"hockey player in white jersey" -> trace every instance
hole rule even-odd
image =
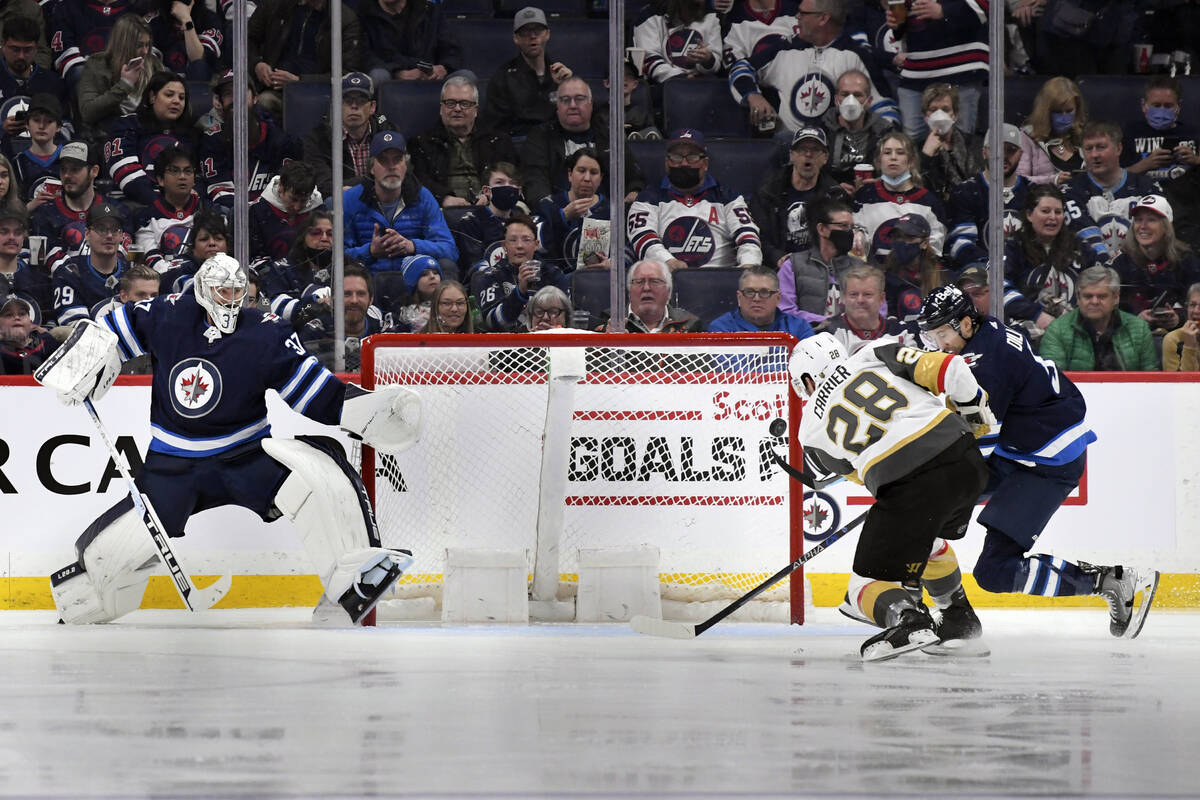
[[[271,388],[295,410],[319,423],[336,426],[387,453],[411,447],[419,435],[421,404],[417,394],[397,386],[373,392],[340,381],[307,353],[289,326],[255,308],[243,308],[248,278],[234,259],[221,253],[206,260],[196,273],[192,291],[119,306],[97,323],[87,320],[34,376],[69,404],[98,400],[112,384],[122,361],[150,352],[154,366],[151,400],[152,440],[136,482],[166,536],[179,537],[192,513],[224,505],[241,505],[269,522],[286,515],[292,521],[324,588],[315,619],[359,622],[411,562],[411,553],[382,547],[364,486],[336,440],[324,436],[272,437],[264,394]],[[69,623],[109,622],[137,608],[160,555],[131,497],[127,496],[103,514],[77,539],[75,561],[51,575],[52,593],[62,621]]]
[[[980,637],[982,630],[963,593],[957,561],[947,541],[964,536],[978,495],[987,482],[987,471],[972,434],[996,424],[985,395],[963,359],[909,348],[890,338],[865,345],[848,359],[833,335],[822,333],[798,343],[788,368],[794,389],[807,400],[798,437],[804,451],[804,482],[818,488],[842,476],[863,484],[875,498],[860,535],[847,594],[848,615],[885,629],[862,644],[861,655],[865,661],[885,660],[918,648],[953,653],[953,645]],[[941,611],[937,623],[919,600],[924,583]],[[939,395],[946,395],[952,404],[949,409]]]
[[[666,176],[658,187],[649,187],[641,192],[630,208],[627,219],[629,241],[637,260],[654,260],[667,264],[671,270],[693,267],[730,267],[760,265],[763,259],[759,230],[743,197],[729,192],[709,174],[709,160],[703,135],[700,131],[685,128],[675,132],[667,144]]]

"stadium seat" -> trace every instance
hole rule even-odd
[[[331,93],[331,85],[329,81],[299,81],[286,84],[283,93],[283,128],[293,137],[301,139],[324,120],[329,113]]]
[[[663,141],[636,141],[628,143],[630,150],[639,166],[646,182],[647,187],[654,187],[659,185],[665,176],[665,145]]]
[[[1036,96],[1047,79],[1043,76],[1015,76],[1005,78],[1004,85],[1004,121],[1019,126],[1023,125],[1027,117],[1031,113]],[[982,120],[986,127],[986,116]]]
[[[198,117],[208,113],[213,108],[211,87],[209,81],[187,81],[188,100],[192,114]]]
[[[602,315],[609,311],[610,305],[609,270],[586,269],[574,271],[571,276],[571,295],[573,307],[577,311],[587,311],[590,316],[590,327],[597,325]]]
[[[398,81],[382,82],[377,88],[378,108],[406,138],[411,138],[433,127],[439,121],[439,103],[441,83],[436,81]]]
[[[737,307],[736,296],[739,278],[742,272],[741,268],[679,269],[673,275],[675,285],[672,303],[698,316],[706,329],[713,320]]]
[[[490,18],[494,16],[493,0],[444,0],[445,12],[447,16],[457,19],[471,17]]]
[[[1077,82],[1087,104],[1089,120],[1105,121],[1112,122],[1123,128],[1128,124],[1142,118],[1141,97],[1146,77],[1138,75],[1091,75],[1080,77]]]
[[[725,137],[746,137],[750,135],[746,112],[733,100],[727,80],[722,79],[678,79],[667,81],[663,86],[663,105],[667,132],[686,127],[701,130],[708,138]]]

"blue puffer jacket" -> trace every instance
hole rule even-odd
[[[373,181],[369,180],[344,192],[344,230],[346,253],[374,272],[401,270],[403,257],[389,258],[377,258],[370,254],[370,246],[376,224],[383,228],[390,227],[413,242],[416,248],[416,254],[453,260],[458,259],[458,251],[443,215],[433,195],[409,173],[404,180],[401,191],[403,207],[390,222],[380,208]]]

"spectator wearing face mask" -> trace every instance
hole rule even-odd
[[[1193,126],[1181,121],[1182,97],[1180,82],[1174,77],[1167,75],[1154,75],[1147,81],[1141,102],[1143,118],[1126,125],[1120,164],[1133,174],[1143,174],[1152,179],[1162,182],[1181,176],[1188,168],[1200,162],[1197,144],[1200,139],[1200,132]]]
[[[871,83],[866,74],[857,70],[849,70],[838,78],[833,103],[821,119],[821,126],[828,132],[829,158],[827,167],[829,174],[851,193],[861,186],[855,182],[854,168],[860,164],[870,164],[881,137],[895,126],[891,120],[872,111]]]
[[[848,270],[864,265],[863,261],[850,254],[854,244],[854,218],[851,204],[845,199],[827,197],[814,200],[807,204],[807,215],[813,246],[809,249],[793,253],[779,266],[780,311],[800,317],[814,324],[844,311],[839,285],[843,276]]]
[[[475,270],[493,266],[502,258],[505,223],[513,214],[525,214],[529,208],[522,202],[522,177],[516,166],[509,162],[498,162],[485,168],[480,177],[482,188],[474,205],[467,211],[453,216],[447,221],[459,250],[458,263],[461,275],[470,283]]]
[[[983,165],[980,142],[977,135],[964,133],[956,124],[959,113],[959,90],[952,85],[939,83],[928,86],[922,94],[922,111],[929,131],[922,145],[920,160],[927,187],[944,201],[948,200],[953,188],[978,173]]]
[[[1084,164],[1082,152],[1082,131],[1088,120],[1087,107],[1079,87],[1070,79],[1062,76],[1048,79],[1036,95],[1032,110],[1023,127],[1022,158],[1017,171],[1035,183],[1052,183],[1056,186],[1064,186],[1074,172],[1082,171]]]

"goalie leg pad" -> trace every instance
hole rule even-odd
[[[329,442],[318,437],[302,437],[295,439],[268,438],[261,441],[264,451],[291,471],[274,497],[274,505],[292,521],[324,587],[328,590],[341,558],[347,553],[379,545],[379,536],[371,506],[361,479],[342,457],[337,457]],[[331,594],[330,599],[338,602],[341,592]],[[340,445],[333,441],[332,447],[340,450]],[[344,592],[349,583],[341,587]]]
[[[127,498],[95,521],[80,539],[77,546],[81,551],[79,561],[54,573],[51,578],[51,589],[60,618],[66,623],[83,624],[110,622],[140,607],[149,578],[159,564],[158,552],[131,500]]]

